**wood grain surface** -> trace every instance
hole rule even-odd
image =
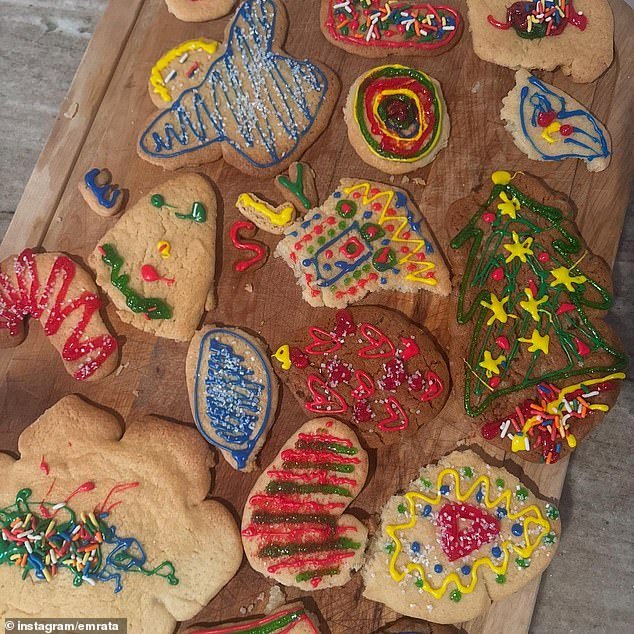
[[[143,123],[155,109],[147,93],[147,78],[153,62],[167,49],[194,36],[222,39],[226,19],[202,25],[182,23],[168,14],[162,0],[111,1],[82,62],[52,134],[40,158],[0,250],[0,259],[29,245],[65,251],[84,260],[114,221],[98,217],[84,204],[76,185],[91,166],[108,166],[117,181],[130,190],[131,201],[159,189],[167,174],[136,157],[135,144]],[[634,60],[634,20],[623,0],[612,0],[616,21],[616,58],[611,68],[594,84],[577,86],[557,72],[543,76],[588,106],[612,131],[615,155],[608,171],[590,175],[582,164],[570,160],[556,165],[531,162],[515,147],[498,116],[501,100],[514,83],[514,72],[481,61],[474,56],[468,32],[451,52],[432,59],[400,58],[400,62],[417,66],[441,81],[453,126],[449,145],[431,165],[409,176],[425,179],[424,187],[397,177],[393,183],[410,191],[445,250],[451,237],[443,222],[451,202],[466,195],[496,169],[523,170],[545,178],[550,186],[571,196],[578,208],[578,225],[592,249],[612,264],[617,249],[629,193],[634,148],[629,121],[634,94],[622,88]],[[94,385],[75,383],[64,371],[56,352],[46,341],[38,323],[32,323],[27,341],[15,349],[0,351],[0,448],[15,451],[19,432],[66,393],[79,393],[130,421],[150,413],[191,424],[184,367],[187,345],[153,338],[123,324],[109,305],[106,313],[122,344],[122,371]],[[200,168],[218,184],[219,198],[218,308],[205,319],[256,331],[274,346],[284,331],[310,322],[319,311],[304,303],[290,269],[282,261],[271,258],[265,267],[253,273],[237,274],[231,266],[236,257],[226,229],[238,215],[234,202],[242,191],[253,191],[272,200],[281,199],[271,179],[252,179],[220,161]],[[349,144],[341,111],[347,90],[356,77],[378,63],[346,53],[324,41],[317,24],[318,2],[311,0],[287,0],[290,28],[285,48],[292,55],[318,60],[330,66],[341,79],[343,90],[329,127],[303,157],[317,171],[319,196],[324,200],[343,176],[389,181],[387,176],[363,164]],[[384,501],[412,478],[419,468],[459,445],[478,441],[454,394],[441,415],[419,433],[416,441],[370,453],[374,466],[364,490],[351,506],[362,519],[379,511]],[[307,602],[321,614],[331,632],[369,632],[395,617],[394,613],[361,597],[362,585],[358,575],[346,587],[315,592]],[[231,620],[271,587],[272,583],[252,570],[245,561],[237,577],[197,616],[196,622]],[[492,606],[486,615],[464,626],[470,632],[523,632],[528,629],[539,582],[537,578],[521,592]],[[405,295],[384,292],[370,296],[367,301],[397,308],[428,328],[443,349],[447,347],[447,301],[429,294]],[[277,420],[259,461],[265,466],[306,417],[290,393],[284,390]],[[257,474],[238,474],[220,459],[212,495],[228,502],[238,518]],[[526,477],[545,497],[559,498],[568,461],[552,467],[524,465]],[[513,458],[498,452],[494,457],[519,474]],[[260,233],[259,237],[273,248],[278,238]],[[290,598],[301,596],[298,591],[288,590]]]

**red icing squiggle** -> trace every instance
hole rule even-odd
[[[68,300],[67,295],[76,273],[76,263],[69,257],[62,255],[56,257],[45,285],[41,288],[38,272],[38,255],[27,249],[15,258],[14,263],[16,282],[15,287],[7,274],[0,272],[0,330],[5,329],[12,336],[18,336],[24,317],[28,315],[36,319],[44,318],[42,325],[46,336],[52,336],[57,334],[67,318],[77,311],[81,311],[81,316],[66,340],[61,352],[62,358],[68,362],[78,361],[83,358],[87,358],[73,374],[74,379],[83,380],[91,376],[110,356],[117,349],[117,341],[108,332],[88,338],[84,335],[94,315],[101,308],[101,300],[97,294],[85,290],[77,297]]]

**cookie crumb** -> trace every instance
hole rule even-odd
[[[133,390],[132,393],[135,397],[139,397],[140,392],[138,391],[140,390]]]
[[[77,102],[73,102],[64,113],[64,117],[68,119],[73,119],[76,115],[79,109],[79,105]]]
[[[410,182],[410,178],[406,175],[403,175],[402,178],[401,182],[402,184],[406,184]]]
[[[115,373],[115,377],[117,377],[129,366],[129,362],[127,362],[123,364],[120,364]]]
[[[270,614],[286,602],[286,597],[284,592],[280,586],[275,585],[269,589],[269,598],[267,604],[264,609],[264,614]]]
[[[246,283],[244,287],[244,290],[249,293],[253,293],[254,287],[253,289],[253,285],[250,283]]]
[[[412,182],[417,185],[421,187],[425,187],[426,185],[426,181],[423,179],[419,177],[414,177],[413,179],[412,177]]]
[[[481,86],[481,82],[480,81],[476,81],[473,86],[472,85],[471,91],[473,94],[477,94],[480,90]]]
[[[241,607],[240,607],[239,611],[241,615],[246,615],[247,611],[247,609],[243,606]]]

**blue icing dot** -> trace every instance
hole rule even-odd
[[[382,284],[386,284],[388,280],[386,279],[388,278],[383,277],[380,279],[380,283]]]
[[[428,504],[424,507],[422,515],[425,517],[429,516],[431,513],[432,509],[431,505]]]
[[[365,211],[363,215],[364,218],[367,219],[371,218],[373,214],[372,213],[371,211]]]
[[[523,528],[521,524],[516,523],[515,525],[514,523],[511,529],[512,534],[519,537],[523,534]]]
[[[440,493],[441,495],[445,495],[449,494],[450,490],[450,487],[447,485],[442,485],[440,488]]]
[[[505,508],[503,507],[497,507],[496,513],[498,519],[501,519],[506,516],[507,512]]]
[[[443,566],[440,564],[436,564],[434,567],[434,571],[437,573],[441,573],[443,570]]]
[[[478,503],[482,502],[484,496],[482,491],[482,487],[479,487],[479,488],[475,496],[475,498]]]
[[[398,208],[404,206],[406,203],[406,199],[405,195],[401,192],[397,191],[395,196],[396,200],[396,205],[394,205]]]
[[[302,261],[302,265],[305,267],[307,267],[311,265],[312,263],[312,259],[305,259]]]
[[[296,231],[292,231],[294,232],[290,232],[288,235],[292,237],[298,237],[298,232]]]
[[[386,246],[390,244],[390,240],[389,239],[385,239],[381,240],[381,246]]]
[[[491,551],[493,556],[496,558],[500,558],[502,555],[502,551],[499,546],[494,546]]]
[[[425,241],[425,245],[426,253],[428,254],[432,254],[434,251],[433,246],[430,241]]]
[[[416,541],[413,541],[410,547],[412,552],[415,553],[419,553],[420,551],[420,543]]]
[[[317,213],[316,213],[312,216],[312,220],[320,220],[321,218],[321,214]]]
[[[332,268],[331,264],[325,263],[322,266],[322,268],[326,271],[330,271]]]
[[[467,575],[469,575],[471,571],[471,567],[467,565],[464,565],[461,569],[462,574],[466,576]]]
[[[337,192],[334,192],[333,197],[335,198],[339,198],[341,197],[341,193],[339,191],[335,191]]]
[[[308,228],[310,225],[311,224],[310,221],[304,221],[300,226],[304,229]]]

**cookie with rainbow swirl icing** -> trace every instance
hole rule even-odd
[[[220,591],[238,570],[243,555],[238,529],[230,512],[221,503],[206,499],[211,483],[212,453],[194,430],[152,417],[131,421],[126,430],[115,416],[74,396],[66,396],[44,413],[18,437],[19,460],[0,452],[0,621],[3,617],[92,618],[127,618],[128,631],[151,634],[172,634],[177,621],[190,619]]]
[[[521,68],[551,71],[560,68],[565,75],[570,75],[575,82],[586,83],[594,81],[611,65],[613,58],[614,19],[608,0],[467,0],[470,29],[472,33],[474,52],[483,60],[517,70]]]
[[[450,122],[440,83],[420,70],[396,64],[390,64],[374,68],[360,76],[351,86],[344,110],[350,143],[364,162],[388,174],[400,174],[407,173],[429,164],[448,143],[450,131]]]
[[[492,466],[471,451],[455,451],[439,461],[422,469],[418,477],[407,486],[404,493],[392,497],[383,508],[380,527],[373,538],[363,573],[366,598],[381,602],[400,614],[440,623],[456,623],[471,620],[485,611],[491,602],[509,596],[524,586],[548,566],[557,549],[561,530],[558,508],[537,497],[517,478],[505,469]]]
[[[362,566],[367,538],[367,529],[357,518],[344,512],[363,488],[368,473],[368,457],[352,429],[332,418],[324,417],[308,421],[287,441],[273,461],[257,480],[247,499],[242,520],[242,541],[249,562],[254,569],[282,584],[308,590],[314,590],[343,585],[349,581],[353,572]]]
[[[180,20],[188,22],[200,22],[212,20],[222,17],[231,11],[234,4],[234,0],[166,0],[167,7],[170,13]]]
[[[68,373],[78,380],[97,380],[110,374],[118,365],[117,341],[105,324],[100,313],[102,302],[94,281],[87,271],[64,253],[36,253],[28,248],[16,256],[11,256],[0,263],[0,349],[20,345],[26,336],[25,321],[27,315],[40,321],[45,335],[60,354]]]

